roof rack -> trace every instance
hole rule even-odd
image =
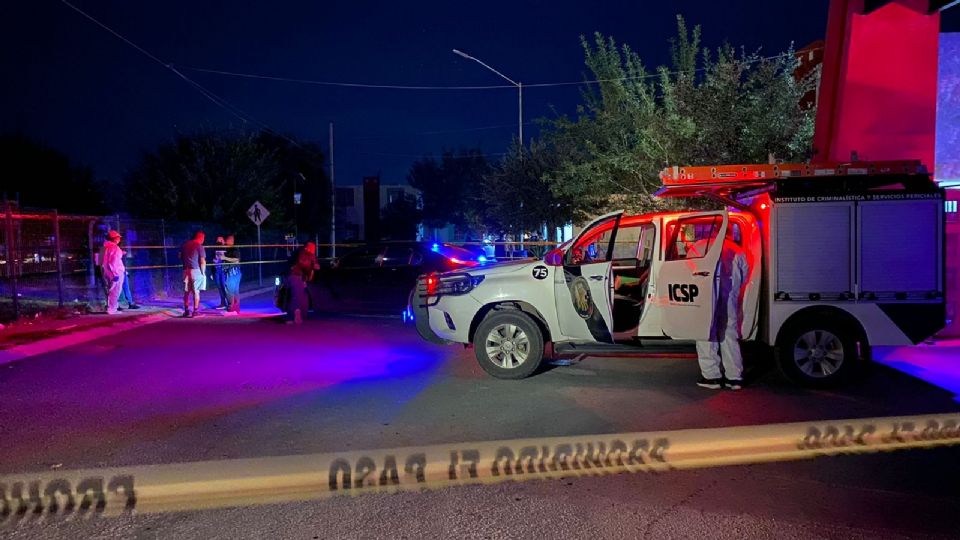
[[[781,178],[835,176],[897,175],[927,174],[927,170],[919,160],[900,160],[898,161],[862,161],[839,163],[791,163],[769,164],[701,166],[684,167],[676,166],[663,169],[659,175],[664,186],[706,183],[712,184]]]

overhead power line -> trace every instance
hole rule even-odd
[[[416,154],[402,153],[366,152],[368,151],[357,151],[353,153],[363,155],[393,157],[410,158],[431,158],[440,160],[447,159],[474,159],[480,157],[499,157],[509,154],[506,152],[459,155],[443,155],[437,156],[431,153]]]
[[[180,66],[182,69],[199,72],[235,77],[241,78],[258,79],[280,82],[287,82],[311,85],[345,87],[360,88],[408,90],[477,90],[500,89],[514,89],[514,86],[506,85],[470,86],[412,85],[376,84],[353,82],[335,82],[295,78],[248,73],[237,72],[205,68],[185,66]]]
[[[362,140],[404,137],[418,135],[431,135],[483,131],[510,128],[517,128],[517,123],[504,124],[474,127],[460,128],[414,132],[408,132],[388,134],[372,135],[362,135],[349,137],[350,140]],[[536,124],[536,122],[524,122],[523,125],[531,125]]]
[[[179,66],[179,69],[231,77],[320,86],[397,90],[414,91],[466,91],[516,89],[514,85],[421,85],[379,84],[355,82],[343,82],[319,80],[260,74],[190,66]],[[647,79],[660,77],[663,73],[659,71],[654,73],[639,76],[615,78],[524,84],[524,88],[540,88],[587,85],[622,81]],[[756,58],[753,62],[777,59],[795,55],[795,53],[783,53],[778,55]],[[668,75],[676,75],[684,73],[677,71],[668,71]],[[707,68],[696,68],[697,73]]]
[[[119,39],[145,56],[169,70],[196,90],[207,99],[219,107],[225,110],[245,123],[252,123],[287,140],[293,144],[299,146],[297,142],[275,131],[268,125],[258,120],[184,74],[171,63],[165,62],[158,57],[119,33],[94,17],[66,0],[61,0],[62,3],[112,35]]]

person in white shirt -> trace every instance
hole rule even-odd
[[[118,305],[126,273],[123,261],[123,252],[119,246],[121,236],[116,230],[110,230],[107,235],[107,239],[104,243],[100,262],[102,275],[107,293],[107,314],[115,314],[119,312]]]

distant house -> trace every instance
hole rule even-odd
[[[822,68],[824,57],[824,48],[825,44],[823,40],[817,40],[795,52],[795,56],[798,62],[793,74],[796,81],[800,82],[805,80],[811,76],[815,76],[819,77],[818,71]],[[818,102],[819,86],[819,80],[817,80],[815,85],[804,94],[801,98],[801,107],[806,108],[816,108]]]
[[[371,221],[365,211],[368,207],[365,200],[365,189],[363,185],[337,186],[335,195],[337,212],[336,221],[336,234],[338,242],[369,240],[376,240],[366,238],[367,230]],[[377,212],[382,211],[385,206],[406,195],[412,196],[420,201],[420,192],[411,186],[402,184],[394,185],[379,185],[378,193],[379,202],[376,206]],[[373,219],[379,219],[379,214]]]

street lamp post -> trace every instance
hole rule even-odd
[[[293,210],[294,220],[294,244],[297,245],[299,237],[298,232],[298,207],[301,203],[301,193],[297,189],[297,180],[295,176],[293,180],[294,190],[294,206]],[[297,174],[306,184],[306,178],[303,173],[298,171]]]
[[[523,146],[523,97],[522,93],[523,87],[521,82],[514,81],[502,73],[482,61],[463,52],[457,49],[453,49],[453,53],[466,59],[474,61],[496,74],[518,88],[518,112],[519,110],[518,134],[520,145]]]

